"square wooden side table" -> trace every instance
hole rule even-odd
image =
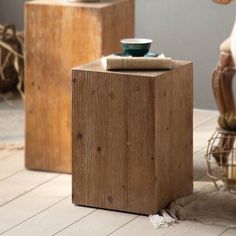
[[[193,131],[192,116],[193,112],[192,69],[192,63],[185,61],[176,61],[173,70],[169,71],[131,72],[133,71],[115,72],[104,71],[99,60],[93,63],[73,69],[72,112],[72,121],[73,191],[73,203],[77,205],[89,206],[143,214],[153,214],[178,198],[191,194],[193,189]]]
[[[26,52],[25,86],[26,100],[26,167],[30,169],[71,173],[71,68],[76,65],[87,63],[108,54],[115,52],[120,51],[120,39],[134,36],[134,0],[116,0],[102,1],[99,3],[69,3],[59,0],[38,0],[25,3],[25,8]]]

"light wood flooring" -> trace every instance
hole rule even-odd
[[[7,151],[2,150],[0,153],[0,235],[32,236],[43,235],[41,236],[52,235],[65,236],[76,235],[81,236],[85,235],[92,236],[108,235],[119,236],[187,236],[216,236],[220,235],[227,236],[236,236],[236,230],[227,230],[223,227],[211,226],[189,221],[182,222],[172,227],[158,230],[153,227],[150,223],[148,217],[131,214],[122,213],[75,206],[71,203],[71,175],[29,171],[24,168],[24,151]],[[217,119],[218,113],[213,111],[194,110],[194,170],[195,188],[200,188],[209,183],[206,174],[206,167],[204,157],[205,148],[208,140],[215,128]]]

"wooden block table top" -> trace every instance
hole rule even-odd
[[[73,69],[72,112],[72,130],[73,184],[73,202],[78,205],[90,206],[144,214],[153,214],[167,206],[171,202],[192,193],[193,183],[192,139],[193,135],[192,114],[193,110],[192,73],[192,62],[176,61],[173,71],[105,71],[99,61]]]

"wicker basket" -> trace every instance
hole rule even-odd
[[[214,133],[209,141],[205,157],[207,161],[208,172],[207,170],[208,175],[213,181],[216,187],[219,189],[222,182],[226,188],[230,191],[235,193],[236,187],[236,132],[225,131],[221,129],[217,129]]]

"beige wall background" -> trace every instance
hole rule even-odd
[[[220,44],[231,32],[236,14],[236,3],[225,6],[218,5],[209,0],[136,0],[136,36],[150,38],[154,40],[152,51],[161,52],[176,59],[191,60],[194,64],[194,105],[196,108],[215,109],[215,105],[211,89],[211,73],[217,62],[218,56],[218,49]],[[20,30],[23,29],[23,10],[24,0],[0,0],[0,23],[15,23]]]

